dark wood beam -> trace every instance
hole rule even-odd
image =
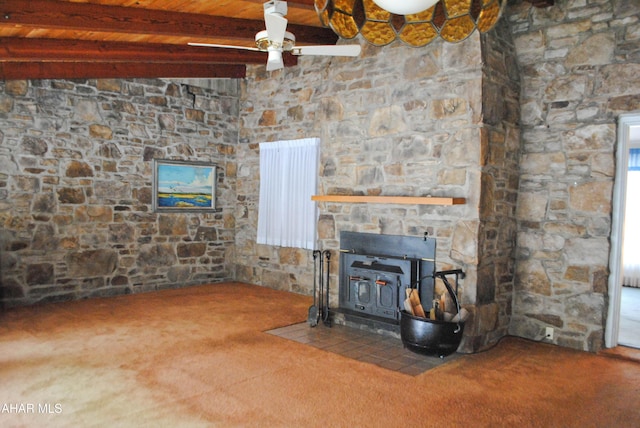
[[[0,62],[17,61],[21,62],[34,61],[38,62],[47,61],[117,62],[136,61],[148,63],[217,63],[256,64],[266,63],[267,53],[246,50],[218,48],[195,47],[184,45],[137,43],[125,42],[112,42],[85,40],[12,38],[0,38]]]
[[[316,0],[290,0],[287,2],[289,8],[295,8],[314,9],[315,1]],[[263,4],[267,1],[265,0],[251,0],[257,3]]]
[[[246,77],[246,66],[241,64],[191,64],[127,62],[114,63],[46,62],[5,62],[0,64],[0,79],[8,80],[39,79],[72,79],[95,78],[150,78],[154,77],[163,78],[242,78]]]
[[[0,77],[9,78],[71,78],[73,72],[83,73],[80,77],[116,77],[116,73],[121,70],[131,74],[124,77],[244,77],[245,64],[266,64],[267,53],[243,50],[176,45],[76,40],[44,39],[0,38],[0,64],[4,63],[5,71]],[[242,76],[232,66],[230,74],[210,74],[213,66],[216,73],[227,73],[225,68],[220,69],[220,64],[242,65]],[[283,57],[286,66],[293,66],[297,64],[298,57],[285,53]],[[19,64],[18,68],[11,64]],[[139,64],[133,68],[131,64]],[[33,66],[28,63],[38,64]]]
[[[48,0],[3,0],[0,4],[0,25],[79,31],[155,35],[192,38],[229,38],[239,40],[252,40],[257,32],[264,29],[264,22],[260,20],[252,20],[168,11],[154,10],[135,7],[107,6],[98,4]],[[338,38],[330,29],[290,24],[287,29],[294,34],[298,42],[318,44],[335,44]]]
[[[305,9],[314,10],[315,0],[290,0],[287,1],[289,9],[296,8],[301,9]],[[248,0],[254,3],[262,5],[267,1],[265,0]]]

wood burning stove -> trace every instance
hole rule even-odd
[[[348,232],[344,231],[340,236],[339,313],[394,324],[399,324],[401,303],[406,298],[405,290],[411,287],[418,288],[422,301],[429,302],[433,299],[435,264],[435,239],[426,237],[415,237]]]

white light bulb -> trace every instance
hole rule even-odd
[[[396,0],[373,0],[375,4],[376,4],[383,9],[392,13],[400,15],[406,15],[418,13],[428,9],[438,2],[440,0],[406,0],[402,1]]]

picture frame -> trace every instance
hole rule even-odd
[[[217,164],[213,163],[163,159],[153,159],[153,212],[217,212],[216,205]]]

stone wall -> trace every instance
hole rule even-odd
[[[39,81],[0,81],[0,236],[1,302],[9,306],[128,293],[233,279],[234,239],[235,157],[238,123],[238,82],[223,81],[212,90],[160,80],[104,80],[72,81],[43,80]],[[152,212],[152,161],[159,158],[215,162],[219,165],[218,190],[220,213],[200,213],[160,214]]]
[[[475,316],[468,324],[465,350],[477,349],[487,344],[489,332],[505,333],[509,321],[511,284],[505,285],[513,275],[514,226],[508,232],[494,233],[504,216],[514,216],[517,181],[512,177],[517,163],[518,135],[510,130],[517,121],[518,79],[501,84],[497,80],[510,72],[511,53],[498,54],[507,44],[508,32],[502,32],[487,51],[494,63],[483,69],[480,36],[478,32],[459,44],[436,42],[424,48],[416,49],[397,43],[381,48],[363,45],[362,59],[300,58],[300,66],[268,75],[258,66],[249,70],[242,97],[240,139],[238,150],[238,188],[237,229],[238,279],[290,291],[309,293],[314,282],[311,252],[256,244],[257,210],[259,191],[259,142],[310,137],[321,137],[320,194],[431,196],[466,197],[466,205],[451,206],[320,203],[319,248],[332,250],[332,307],[337,305],[339,231],[353,231],[423,237],[424,232],[437,239],[437,270],[461,268],[468,274],[461,287],[463,302]],[[486,285],[492,293],[479,297],[477,287],[480,252],[490,257],[485,266],[495,266],[497,270],[481,278],[493,282]],[[495,88],[506,97],[489,98],[500,105],[483,108],[483,94]],[[494,123],[485,124],[482,117],[489,112]],[[478,234],[481,229],[485,234],[480,251]],[[495,305],[496,289],[501,287],[499,305]],[[479,207],[483,204],[487,207],[481,222]],[[491,307],[475,309],[478,302]],[[483,87],[484,79],[492,79],[488,87]],[[486,195],[491,201],[480,201]]]
[[[460,207],[321,203],[319,225],[320,247],[336,251],[341,230],[421,236],[425,231],[437,239],[437,269],[463,268],[469,276],[462,282],[462,301],[474,314],[465,331],[463,350],[481,349],[505,333],[539,339],[547,326],[554,327],[559,345],[594,351],[601,348],[605,322],[616,121],[618,114],[640,110],[640,5],[634,0],[556,0],[556,6],[539,10],[527,2],[512,2],[497,28],[485,36],[475,34],[458,45],[436,42],[420,50],[397,43],[379,49],[365,44],[362,59],[300,58],[300,66],[267,75],[262,67],[251,67],[239,93],[230,82],[207,89],[157,80],[0,82],[0,262],[3,302],[17,304],[105,295],[229,279],[237,279],[295,292],[310,293],[314,266],[308,251],[256,245],[260,142],[309,137],[321,137],[320,193],[454,196],[468,198]],[[219,187],[221,213],[172,215],[151,213],[151,159],[155,157],[213,161],[220,164]],[[337,257],[333,257],[332,286],[337,287]]]
[[[556,0],[556,6],[538,10],[523,2],[510,8],[508,18],[511,24],[522,75],[522,130],[523,146],[518,211],[518,255],[513,319],[510,332],[520,336],[540,339],[547,325],[555,329],[555,343],[574,348],[595,351],[602,347],[605,321],[607,314],[607,285],[616,135],[616,121],[619,114],[640,109],[640,4],[635,0]]]
[[[482,121],[483,125],[480,142],[481,192],[479,214],[476,299],[474,332],[467,331],[468,340],[477,342],[471,348],[478,349],[495,342],[507,333],[511,321],[517,228],[515,217],[519,178],[520,136],[519,120],[520,116],[520,76],[511,35],[507,23],[503,20],[490,32],[482,36],[483,89],[482,94]]]

